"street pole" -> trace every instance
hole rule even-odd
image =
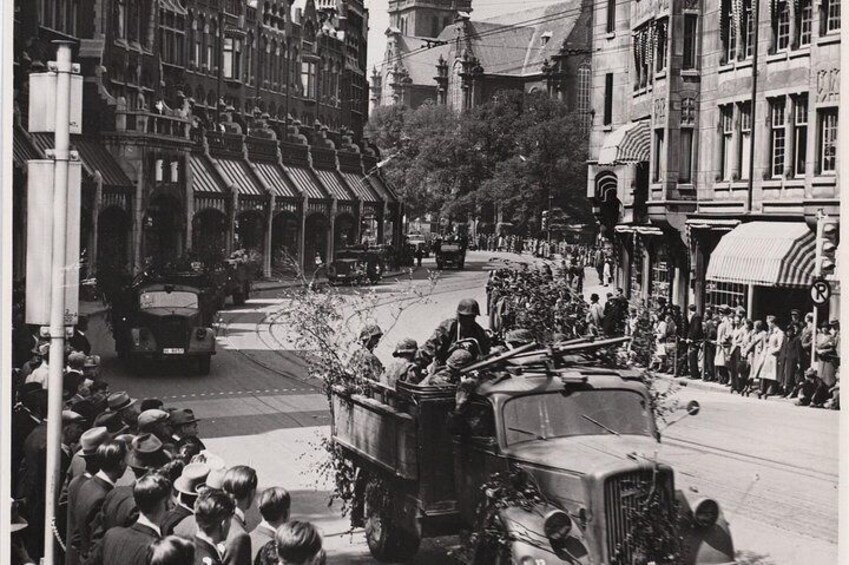
[[[755,159],[756,108],[758,73],[758,60],[759,48],[758,44],[759,30],[759,2],[756,1],[752,3],[753,33],[752,88],[750,106],[750,140],[748,181],[747,200],[747,213],[752,214],[753,202],[754,165]]]
[[[822,274],[823,237],[824,235],[825,216],[821,208],[816,215],[817,220],[816,235],[815,261],[814,266],[814,280],[818,280]],[[816,369],[816,349],[818,326],[818,306],[814,303],[812,312],[813,320],[813,332],[811,346],[811,357],[810,369]]]
[[[70,108],[72,64],[71,59],[71,41],[53,41],[57,46],[56,67],[57,77],[54,154],[53,223],[52,239],[51,292],[51,306],[49,332],[50,343],[49,358],[47,435],[45,500],[45,565],[54,565],[56,537],[54,537],[56,509],[60,482],[60,465],[61,451],[63,370],[64,366],[65,314],[66,221],[68,201],[68,174],[70,154]]]

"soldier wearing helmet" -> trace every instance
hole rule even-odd
[[[445,365],[454,345],[463,340],[474,340],[477,344],[477,355],[484,356],[489,354],[491,347],[491,341],[485,330],[476,323],[476,317],[480,315],[480,308],[476,300],[467,298],[461,300],[458,306],[456,317],[443,321],[435,330],[431,337],[421,346],[416,354],[416,361],[420,367],[424,368],[435,362],[437,366]]]
[[[458,349],[451,353],[447,360],[446,364],[435,371],[435,373],[426,378],[421,384],[427,386],[455,385],[460,382],[460,370],[474,361],[473,355],[468,351],[464,349]]]
[[[371,324],[362,329],[359,336],[359,340],[361,347],[354,352],[349,363],[350,370],[358,377],[375,381],[379,381],[384,370],[383,364],[381,362],[373,352],[383,335],[381,328],[375,324]]]
[[[422,380],[423,376],[420,368],[415,362],[415,356],[418,349],[418,345],[416,341],[409,338],[405,338],[398,342],[393,353],[396,360],[388,367],[381,380],[386,385],[394,388],[398,381],[409,382],[413,384],[417,384]]]

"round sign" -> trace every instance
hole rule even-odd
[[[823,280],[817,280],[810,286],[810,296],[815,305],[823,305],[831,298],[831,289],[829,283]]]

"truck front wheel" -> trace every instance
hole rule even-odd
[[[201,375],[207,375],[210,373],[211,365],[211,356],[203,356],[198,358],[198,373]]]
[[[421,539],[416,533],[403,529],[394,515],[393,508],[394,501],[385,489],[381,489],[378,483],[371,482],[366,486],[365,499],[365,535],[371,553],[376,560],[382,562],[402,562],[411,559],[418,551]]]

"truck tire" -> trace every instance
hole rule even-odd
[[[201,375],[207,375],[210,373],[211,365],[211,356],[203,356],[198,359],[198,373]]]
[[[417,553],[421,539],[416,533],[405,530],[398,523],[393,511],[394,500],[386,503],[384,508],[374,508],[367,502],[383,495],[383,493],[374,495],[376,484],[371,482],[366,486],[365,499],[365,533],[368,546],[373,557],[380,562],[401,562],[410,560]]]

